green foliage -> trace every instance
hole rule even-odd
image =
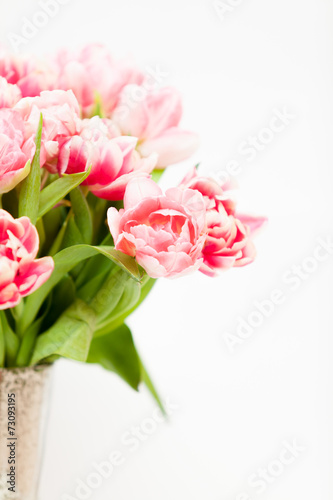
[[[161,402],[136,349],[130,329],[124,323],[125,319],[139,306],[151,289],[155,281],[147,277],[134,258],[115,249],[106,221],[108,207],[113,206],[119,209],[123,206],[122,201],[112,202],[98,198],[81,185],[92,170],[69,175],[51,174],[40,168],[40,156],[43,125],[43,118],[41,114],[35,139],[36,151],[31,164],[27,163],[28,175],[18,186],[2,196],[2,207],[15,217],[28,216],[37,229],[40,241],[38,257],[53,256],[55,266],[52,275],[43,285],[14,308],[7,311],[0,311],[0,367],[22,367],[43,363],[51,363],[61,356],[83,362],[96,363],[118,375],[135,390],[144,382],[162,409]],[[102,117],[103,112],[101,99],[97,95],[94,113]],[[155,171],[153,175],[157,181],[164,171]]]
[[[47,331],[38,336],[35,349],[30,364],[33,365],[52,355],[57,355],[83,362],[87,360],[90,345],[93,334],[96,318],[93,310],[82,301],[77,299],[61,316],[57,322]]]
[[[110,332],[109,334],[97,339],[93,339],[90,349],[88,359],[88,363],[97,363],[106,369],[115,372],[129,384],[133,389],[137,390],[141,381],[141,371],[139,358],[135,347],[130,329],[124,324],[117,329]]]
[[[19,199],[19,216],[25,216],[29,217],[32,223],[35,224],[37,220],[39,207],[40,185],[41,181],[40,156],[41,142],[43,119],[41,113],[38,129],[36,135],[36,151],[32,163],[29,175],[24,179],[21,185],[21,189]]]
[[[87,245],[77,245],[65,249],[60,252],[54,257],[55,267],[51,276],[47,282],[33,294],[27,298],[24,311],[18,323],[18,328],[19,332],[24,332],[30,325],[35,318],[46,297],[65,275],[71,271],[75,266],[84,260],[99,253],[103,255],[118,265],[128,273],[136,280],[140,280],[140,271],[134,259],[117,251],[112,247],[95,247]]]
[[[68,175],[65,174],[60,178],[56,180],[44,188],[40,193],[38,216],[38,219],[44,215],[58,203],[65,198],[68,193],[81,184],[88,176],[90,172],[90,169],[84,172]]]

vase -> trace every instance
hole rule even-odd
[[[0,369],[0,500],[38,500],[38,485],[40,474],[44,435],[47,417],[50,374],[53,365],[45,365],[25,368]]]

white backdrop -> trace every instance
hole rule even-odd
[[[133,316],[129,322],[139,349],[163,397],[172,411],[168,423],[154,423],[152,417],[158,417],[153,400],[144,390],[136,395],[114,376],[96,367],[62,361],[56,368],[46,455],[43,472],[42,500],[89,498],[96,500],[229,500],[332,499],[331,469],[333,465],[332,436],[332,286],[333,250],[328,242],[332,236],[332,116],[333,94],[332,49],[333,10],[331,0],[225,0],[217,13],[212,0],[93,0],[69,0],[50,21],[23,46],[21,51],[42,53],[67,45],[76,45],[91,41],[105,42],[118,57],[130,53],[144,66],[159,66],[167,75],[164,83],[180,87],[185,103],[184,126],[201,133],[202,145],[194,160],[203,161],[203,173],[226,169],[233,159],[240,164],[236,178],[240,186],[239,199],[242,208],[269,216],[269,224],[256,240],[258,259],[251,267],[231,271],[214,280],[198,274],[176,281],[160,281],[144,305]],[[38,1],[1,0],[0,35],[6,44],[10,33],[20,34],[26,17],[31,20],[41,8]],[[74,493],[79,480],[93,484],[95,467],[117,451],[113,473],[88,495]],[[162,182],[167,186],[179,181],[192,162],[170,168]],[[263,132],[277,112],[289,115],[279,133]],[[260,134],[260,151],[246,152],[246,141]],[[243,337],[232,352],[226,340],[238,338],[241,321]],[[270,316],[263,318],[258,311],[264,304]],[[260,326],[243,327],[249,319]],[[223,5],[228,7],[223,17]]]

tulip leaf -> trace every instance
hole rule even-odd
[[[93,232],[93,228],[91,212],[85,196],[84,196],[79,186],[70,192],[70,197],[72,208],[74,215],[74,219],[77,227],[82,235],[82,239],[85,244],[91,244],[92,240]]]
[[[127,273],[117,266],[111,271],[102,284],[100,288],[90,302],[90,307],[92,307],[96,314],[99,321],[103,320],[106,316],[112,312],[119,302],[122,296],[125,287],[128,281],[135,283],[140,287],[139,283],[131,279]]]
[[[121,317],[133,308],[135,308],[140,298],[141,291],[141,287],[140,283],[131,279],[122,280],[122,288],[117,302],[113,308],[104,308],[103,313],[98,315],[98,320],[97,325],[98,329],[103,328],[107,328],[110,323],[115,321]],[[121,286],[117,286],[118,291]]]
[[[138,281],[141,277],[139,269],[135,259],[120,252],[111,247],[103,246],[76,245],[71,247],[66,248],[55,255],[54,258],[55,268],[50,278],[34,293],[27,297],[23,313],[17,326],[20,332],[24,332],[29,326],[35,318],[40,308],[47,296],[57,283],[78,264],[86,259],[98,254],[102,254],[126,271],[132,278]]]
[[[151,172],[151,176],[154,181],[154,182],[158,183],[162,176],[165,171],[165,169],[154,169],[152,173]]]
[[[134,389],[137,390],[141,381],[141,370],[140,361],[133,340],[131,330],[124,324],[117,329],[112,331],[107,335],[93,340],[91,344],[87,362],[99,364],[106,369],[116,373]]]
[[[113,265],[112,261],[107,261],[104,257],[103,261],[104,260],[110,264],[108,270],[103,272],[98,272],[98,270],[93,278],[87,280],[82,286],[83,287],[78,287],[77,292],[77,296],[83,300],[88,303],[92,300],[98,292],[105,281]],[[93,257],[89,262],[94,259]],[[85,268],[88,266],[86,264]]]
[[[46,317],[48,317],[50,311],[53,312],[51,309],[51,303],[52,295],[48,295],[47,305],[42,315],[33,323],[30,326],[25,332],[20,345],[17,356],[15,365],[19,367],[24,367],[28,366],[33,353],[36,340],[38,334]]]
[[[156,389],[141,360],[134,343],[131,331],[127,325],[124,323],[116,329],[111,331],[106,335],[92,340],[87,361],[89,363],[99,364],[104,368],[117,374],[134,389],[138,390],[140,383],[144,383],[151,394],[165,416],[167,414]]]
[[[86,171],[73,174],[65,174],[60,178],[54,181],[43,189],[40,194],[40,200],[39,204],[38,219],[44,215],[65,197],[69,193],[80,184],[87,178],[89,174],[91,169],[89,169]]]
[[[61,243],[61,247],[62,249],[73,246],[77,245],[84,244],[83,238],[81,233],[77,226],[77,225],[74,218],[74,214],[70,213],[67,222],[65,225],[65,228],[62,241]]]
[[[41,139],[42,134],[43,118],[41,113],[35,141],[36,143],[36,151],[32,163],[29,175],[22,181],[21,189],[19,199],[19,217],[25,216],[29,217],[32,223],[35,225],[38,217],[41,177],[40,159]]]
[[[146,369],[141,360],[140,361],[141,375],[142,381],[146,386],[149,391],[157,403],[159,407],[164,415],[165,416],[167,416],[167,414],[160,397],[148,373]]]
[[[145,279],[147,280],[141,285],[141,289],[139,299],[135,302],[132,303],[130,308],[126,308],[123,310],[121,310],[121,302],[115,309],[110,316],[103,321],[103,324],[98,325],[94,335],[95,337],[99,337],[105,335],[110,331],[119,327],[132,312],[142,303],[149,293],[153,287],[156,282],[156,279],[149,278],[146,274]]]
[[[77,298],[76,293],[75,285],[72,277],[67,273],[54,288],[51,294],[47,295],[50,302],[50,306],[48,311],[46,315],[44,316],[42,326],[42,331],[47,329],[51,327],[61,315]]]
[[[95,315],[92,309],[82,301],[78,299],[63,313],[55,324],[47,331],[38,337],[33,355],[30,363],[30,367],[51,356],[57,355],[79,361],[86,362],[95,324]]]

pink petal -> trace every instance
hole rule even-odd
[[[250,228],[251,234],[252,234],[261,228],[268,220],[266,217],[260,216],[253,216],[245,214],[238,214],[237,212],[236,216],[242,223]]]
[[[158,168],[164,168],[172,164],[174,164],[189,158],[197,149],[199,145],[199,138],[197,134],[181,130],[177,126],[169,129],[157,137],[144,141],[138,148],[138,150],[142,156],[148,156],[152,153],[156,153],[159,155],[158,162]]]
[[[124,209],[128,210],[134,207],[145,198],[155,197],[163,195],[161,188],[151,179],[140,177],[141,178],[134,179],[129,182],[127,186],[124,198]]]

